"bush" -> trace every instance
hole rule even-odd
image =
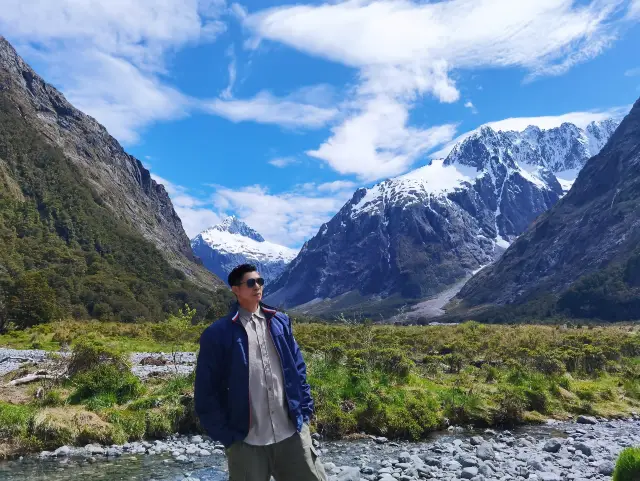
[[[145,437],[146,431],[146,426],[147,422],[145,413],[140,411],[122,410],[111,410],[107,412],[107,420],[115,426],[119,427],[124,434],[127,441],[136,441],[141,440]]]
[[[498,425],[504,425],[508,426],[522,423],[524,418],[524,413],[527,403],[526,398],[522,391],[517,388],[511,387],[504,387],[500,389],[497,398],[497,407],[494,416],[494,423]]]
[[[613,476],[613,481],[638,481],[640,478],[640,447],[630,447],[622,451],[618,459]]]
[[[126,355],[117,349],[107,345],[91,337],[80,339],[75,342],[73,346],[71,359],[68,368],[68,372],[71,377],[76,375],[93,369],[101,365],[106,364],[111,365],[120,371],[130,370],[130,365]]]
[[[56,390],[47,390],[37,404],[44,407],[56,407],[61,406],[65,403],[61,393]]]
[[[123,353],[93,339],[85,339],[78,341],[74,346],[69,369],[72,385],[76,388],[69,398],[70,402],[76,404],[86,400],[89,409],[97,411],[110,407],[116,404],[122,404],[139,396],[143,392],[143,387],[139,379],[131,373],[129,362]]]
[[[28,406],[16,405],[0,402],[0,438],[13,438],[26,435],[28,428],[35,413],[34,409]]]
[[[75,390],[69,398],[72,403],[78,403],[82,401],[91,399],[94,407],[98,409],[112,406],[115,402],[122,404],[139,396],[143,392],[143,387],[139,379],[128,370],[123,371],[116,366],[111,364],[99,364],[90,370],[77,375],[72,380]]]

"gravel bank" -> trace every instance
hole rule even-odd
[[[195,368],[196,356],[195,352],[181,352],[175,353],[175,358],[173,353],[150,353],[141,352],[131,354],[130,358],[132,362],[132,372],[139,377],[144,378],[154,375],[168,373],[173,373],[188,374]],[[47,351],[39,350],[23,350],[0,348],[0,377],[19,368],[25,362],[32,362],[36,364],[42,364],[46,362],[48,353]],[[60,355],[69,355],[69,352],[62,353],[61,351]]]

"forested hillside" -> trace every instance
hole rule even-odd
[[[130,322],[143,319],[158,320],[187,303],[197,310],[197,317],[214,317],[225,310],[230,294],[226,289],[204,289],[189,282],[184,273],[170,265],[155,246],[126,224],[118,221],[78,168],[58,148],[51,146],[10,101],[0,96],[0,329],[6,328],[9,321],[23,327],[67,316]]]

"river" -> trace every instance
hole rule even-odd
[[[446,480],[468,479],[481,480],[497,479],[514,480],[518,479],[559,481],[608,480],[617,455],[625,446],[640,445],[640,418],[616,421],[601,420],[596,424],[557,423],[535,426],[525,426],[512,431],[468,430],[461,432],[434,433],[431,438],[420,443],[400,442],[386,442],[382,440],[331,441],[320,444],[323,461],[331,480],[378,479],[406,480],[431,478]],[[89,460],[87,455],[44,459],[36,455],[0,463],[0,480],[13,481],[32,481],[94,480],[98,481],[135,480],[142,481],[161,480],[220,481],[227,480],[225,456],[219,451],[208,456],[191,458],[189,462],[176,461],[170,453],[155,455],[130,455],[125,453],[117,458],[100,457]]]

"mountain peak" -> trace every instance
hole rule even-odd
[[[226,278],[231,270],[238,265],[246,263],[254,264],[262,276],[269,282],[275,280],[289,263],[295,258],[297,251],[287,247],[267,241],[257,232],[235,216],[229,216],[218,224],[202,232],[192,240],[191,245],[195,255],[201,259],[205,267],[215,274],[222,278]]]
[[[239,219],[234,215],[232,215],[227,217],[220,223],[212,227],[211,229],[223,232],[227,232],[233,234],[237,234],[249,238],[258,242],[265,242],[265,239],[255,230]]]

